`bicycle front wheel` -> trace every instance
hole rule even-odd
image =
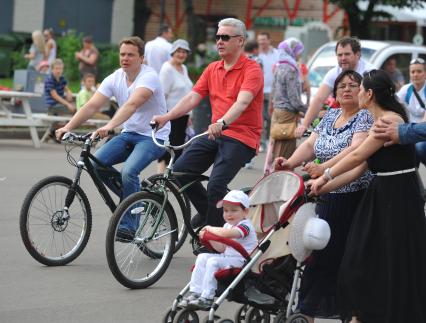
[[[67,210],[65,206],[65,199],[71,187],[72,180],[68,178],[60,176],[51,176],[40,181],[33,186],[25,198],[20,213],[20,229],[21,237],[26,248],[33,258],[45,265],[50,266],[57,266],[64,265],[70,262],[80,255],[87,243],[90,235],[92,223],[92,217],[90,205],[87,196],[79,186],[77,186],[74,200]]]
[[[146,288],[158,281],[166,271],[172,258],[177,237],[177,230],[176,217],[168,204],[162,209],[163,198],[151,192],[143,191],[131,195],[121,202],[111,218],[106,237],[106,254],[110,270],[116,279],[126,288],[137,289]],[[137,223],[137,230],[126,229],[123,224],[128,222],[129,217],[133,218],[133,223]]]

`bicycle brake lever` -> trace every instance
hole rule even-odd
[[[61,141],[65,142],[67,141],[71,141],[69,142],[73,141],[73,134],[71,132],[67,132],[62,136]]]

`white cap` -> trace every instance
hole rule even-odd
[[[172,47],[170,51],[171,56],[178,48],[183,49],[189,52],[191,52],[190,47],[189,49],[189,44],[186,40],[182,39],[178,39],[172,43]]]
[[[216,204],[217,208],[222,208],[225,201],[234,204],[241,204],[245,208],[249,208],[250,204],[249,201],[249,197],[243,192],[239,190],[232,190],[226,194],[225,197]]]
[[[305,227],[303,231],[303,243],[306,248],[312,250],[320,250],[325,248],[329,241],[331,234],[330,228],[328,224],[325,220],[318,218],[311,218],[306,222]]]

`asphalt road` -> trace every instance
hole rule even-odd
[[[34,260],[27,252],[20,238],[18,223],[19,212],[25,195],[38,180],[51,175],[61,175],[73,177],[74,169],[67,162],[63,146],[55,144],[45,144],[38,150],[33,148],[30,140],[0,140],[0,313],[0,323],[77,322],[160,322],[180,289],[190,280],[190,269],[194,259],[188,243],[175,256],[166,274],[153,286],[144,290],[129,290],[120,285],[110,273],[105,256],[105,235],[109,219],[111,214],[87,176],[83,176],[82,185],[88,196],[92,207],[93,217],[93,227],[90,240],[82,255],[69,265],[62,267],[45,267]],[[229,187],[236,188],[253,185],[262,177],[264,153],[255,158],[255,165],[253,169],[243,169]],[[224,304],[217,313],[232,319],[236,304]],[[155,173],[155,165],[152,165],[141,174],[146,177]],[[316,322],[336,322],[338,321],[319,320]]]

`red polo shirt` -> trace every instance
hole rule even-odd
[[[242,54],[231,69],[225,70],[223,60],[214,62],[208,65],[192,90],[203,96],[209,95],[212,109],[212,124],[225,115],[225,114],[236,101],[240,91],[248,91],[252,93],[254,98],[240,117],[230,124],[228,129],[223,131],[223,135],[236,139],[250,147],[257,150],[259,146],[262,129],[263,89],[263,74],[260,65],[256,62]]]

